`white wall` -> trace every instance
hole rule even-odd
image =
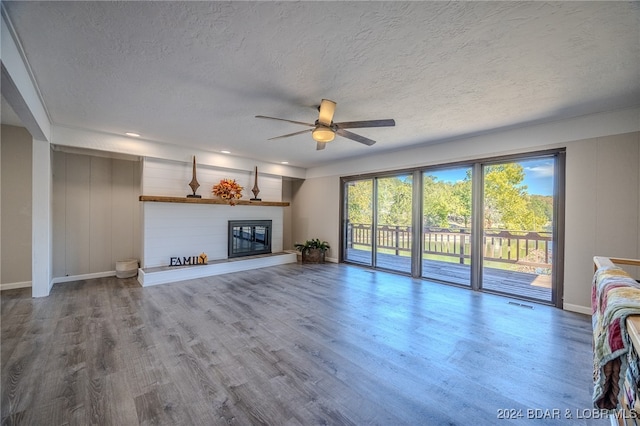
[[[203,252],[207,254],[209,261],[227,259],[228,255],[227,237],[229,220],[272,220],[272,253],[282,252],[283,207],[268,207],[237,205],[233,206],[223,205],[144,202],[144,255],[142,261],[142,268],[164,267],[169,265],[171,257],[197,256]]]
[[[35,80],[31,75],[28,67],[23,60],[23,50],[19,43],[18,37],[14,34],[12,26],[6,20],[4,12],[1,18],[0,52],[2,65],[2,93],[31,136],[42,141],[50,141],[51,127],[49,116],[40,97],[39,91],[34,85]]]
[[[138,199],[140,192],[140,162],[60,152],[53,152],[53,245],[52,274],[55,282],[66,281],[62,277],[76,278],[95,275],[112,274],[115,270],[115,261],[133,258],[139,259],[141,251],[140,239],[140,203]]]
[[[148,195],[182,197],[192,193],[189,183],[192,178],[192,162],[171,161],[154,158],[145,158],[142,182],[142,189],[143,195]],[[196,176],[200,186],[195,193],[203,198],[213,198],[212,187],[222,179],[235,179],[237,183],[244,187],[242,194],[242,200],[248,200],[254,196],[251,190],[254,184],[255,173],[252,171],[230,170],[214,166],[199,164],[196,157]],[[258,197],[266,201],[281,201],[282,195],[282,177],[263,173],[259,168],[258,173],[258,185],[260,192]]]
[[[285,176],[293,178],[305,178],[305,169],[288,165],[268,163],[255,159],[250,159],[208,151],[184,147],[137,138],[78,129],[55,125],[52,129],[52,143],[68,147],[96,150],[102,152],[119,153],[134,156],[189,163],[195,154],[199,166],[208,166],[231,171],[237,170],[249,172],[253,171],[254,167],[258,166],[260,172],[276,176]]]
[[[12,126],[2,125],[0,141],[1,159],[1,219],[0,241],[1,247],[0,288],[5,289],[31,286],[32,273],[31,269],[32,244],[31,239],[32,227],[32,137],[25,128]],[[43,183],[48,186],[48,181]]]
[[[48,141],[33,138],[32,143],[32,272],[32,297],[43,297],[49,295],[53,283],[52,278],[52,171],[52,147]]]
[[[142,268],[151,268],[168,266],[172,257],[196,256],[203,252],[207,254],[209,260],[227,259],[227,254],[228,220],[272,220],[272,252],[281,252],[283,248],[283,210],[290,207],[202,204],[194,204],[151,202],[143,202],[143,245]],[[192,192],[188,184],[192,178],[192,163],[145,158],[143,164],[142,181],[143,195],[183,197]],[[213,199],[212,187],[222,179],[234,179],[244,187],[242,199],[247,200],[254,196],[251,192],[255,179],[255,173],[238,170],[232,170],[196,164],[197,179],[201,186],[195,192],[203,198]],[[259,197],[264,201],[282,201],[282,177],[260,173],[259,169],[258,185],[260,189]]]
[[[339,240],[339,177],[343,176],[420,166],[444,164],[459,161],[563,147],[567,147],[567,158],[564,308],[590,314],[590,291],[593,272],[592,257],[598,255],[640,258],[640,109],[632,109],[512,130],[477,137],[337,163],[308,170],[308,177],[294,192],[293,203],[295,220],[293,225],[294,239],[298,241],[311,237],[326,239],[332,246],[332,256],[336,257]],[[598,137],[571,140],[571,135],[598,135]]]

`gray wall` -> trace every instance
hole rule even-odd
[[[132,161],[62,152],[53,152],[53,274],[54,280],[59,277],[101,273],[115,271],[115,261],[131,258],[139,259],[141,251],[140,224],[140,165],[139,161]]]
[[[31,277],[32,242],[31,244],[32,229],[32,138],[25,128],[2,125],[0,137],[1,177],[1,221],[0,238],[1,252],[0,282],[3,286],[20,283],[30,285]]]
[[[329,242],[331,249],[326,253],[329,260],[337,261],[339,250],[339,240],[340,226],[339,222],[340,188],[340,178],[337,176],[308,179],[293,183],[292,194],[293,220],[293,238],[295,242],[303,242],[309,239],[317,238]]]
[[[565,304],[585,306],[590,306],[590,291],[593,272],[593,255],[640,259],[640,132],[582,140],[567,145],[567,151],[565,275]],[[638,273],[632,269],[628,268],[633,275]]]

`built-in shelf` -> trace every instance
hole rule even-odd
[[[176,197],[159,196],[139,195],[139,201],[150,202],[180,203],[205,204],[217,204],[222,205],[229,204],[228,201],[210,198],[198,198]],[[236,205],[265,206],[285,207],[291,204],[288,202],[260,201],[240,200],[235,200]]]

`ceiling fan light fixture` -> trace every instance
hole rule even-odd
[[[267,139],[270,140],[286,138],[305,133],[312,132],[312,137],[317,143],[316,150],[321,150],[325,149],[327,143],[335,139],[336,134],[345,138],[350,139],[368,146],[375,145],[376,141],[347,130],[345,129],[373,127],[382,127],[395,126],[395,120],[391,119],[365,120],[334,123],[333,118],[336,106],[336,102],[326,99],[322,99],[319,109],[319,113],[318,118],[314,124],[281,118],[258,115],[254,116],[257,118],[275,120],[306,126],[307,130],[299,131]]]
[[[329,142],[334,140],[335,134],[333,130],[329,128],[318,126],[313,130],[312,135],[313,139],[318,142]]]

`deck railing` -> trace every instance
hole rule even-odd
[[[552,237],[550,232],[519,231],[499,230],[485,230],[483,238],[483,252],[485,260],[515,264],[535,268],[551,268]],[[470,256],[471,231],[467,228],[453,229],[430,227],[425,227],[422,232],[423,250],[423,255],[445,256],[455,258],[463,265]],[[375,236],[378,249],[390,250],[397,255],[404,253],[409,254],[411,250],[412,228],[408,226],[378,225],[375,231]],[[350,249],[356,246],[371,247],[372,239],[372,226],[368,224],[349,223],[347,231],[347,244]]]

